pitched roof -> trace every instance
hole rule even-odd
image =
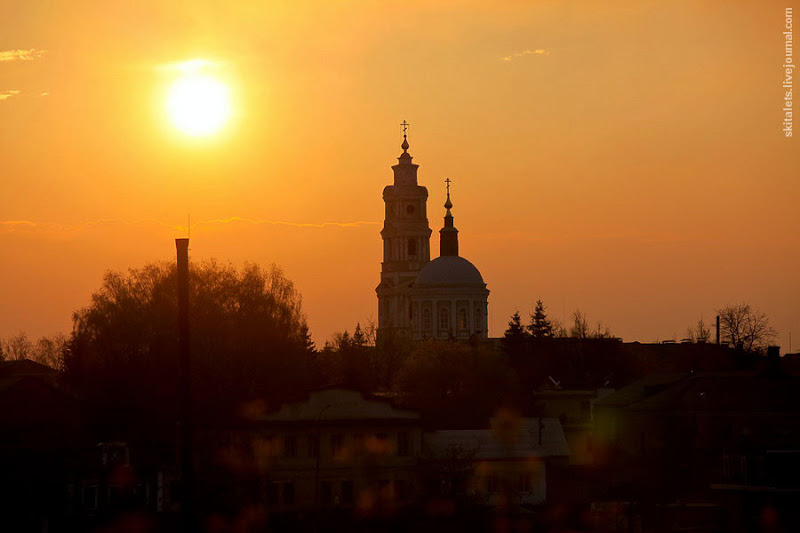
[[[513,428],[505,427],[493,418],[493,429],[455,430],[443,430],[426,433],[423,439],[425,448],[431,453],[441,454],[454,449],[460,450],[474,459],[484,460],[523,459],[562,456],[568,456],[570,452],[561,424],[557,418],[524,418],[517,421]],[[541,420],[541,443],[539,438]]]
[[[645,398],[651,395],[667,388],[691,376],[691,373],[671,373],[667,374],[651,374],[596,401],[595,407],[625,407],[640,401]]]
[[[367,399],[361,392],[342,388],[330,388],[325,390],[313,391],[306,401],[284,404],[278,411],[260,416],[258,420],[264,422],[281,422],[285,423],[348,420],[417,420],[421,418],[419,412],[395,408],[388,400]]]

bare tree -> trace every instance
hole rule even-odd
[[[701,343],[705,343],[710,341],[711,337],[711,331],[706,325],[703,319],[701,318],[694,327],[690,326],[687,329],[687,337],[693,341],[691,342]]]
[[[569,332],[570,337],[577,338],[588,338],[590,335],[588,321],[585,314],[578,309],[577,309],[572,313],[573,324]]]
[[[727,306],[716,311],[720,317],[721,339],[735,346],[741,345],[745,351],[754,351],[762,349],[775,337],[777,333],[770,323],[766,314],[752,307],[746,303],[741,303]]]
[[[16,335],[0,340],[0,344],[2,344],[2,352],[4,360],[15,360],[32,359],[34,348],[32,343],[24,332],[21,332]]]
[[[49,337],[45,336],[41,337],[35,342],[29,339],[26,333],[22,332],[16,335],[0,340],[0,360],[21,360],[28,359],[53,368],[60,368],[61,364],[63,351],[68,340],[64,334],[57,334]]]
[[[608,326],[604,325],[603,323],[598,321],[596,328],[592,332],[590,336],[593,338],[604,339],[610,339],[614,337]]]

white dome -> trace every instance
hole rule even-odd
[[[457,285],[466,286],[477,286],[484,288],[485,284],[479,271],[470,261],[458,256],[440,256],[427,264],[420,272],[417,277],[414,286],[420,287],[425,286]]]

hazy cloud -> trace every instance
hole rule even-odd
[[[544,55],[548,55],[551,53],[544,49],[536,49],[534,50],[526,50],[507,56],[500,58],[501,61],[511,61],[517,58],[530,55],[538,56]]]
[[[46,52],[46,50],[30,49],[28,50],[10,50],[0,51],[0,62],[27,61],[32,61],[43,57]]]
[[[18,95],[22,92],[18,90],[6,90],[4,91],[0,91],[0,102],[4,101],[7,99]]]

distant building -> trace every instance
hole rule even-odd
[[[785,371],[775,347],[758,372],[695,372],[650,375],[595,402],[595,417],[599,442],[609,450],[604,473],[611,491],[605,494],[623,502],[647,500],[660,509],[658,520],[643,524],[646,529],[658,523],[669,524],[670,530],[756,531],[765,527],[765,519],[779,531],[799,531],[800,519],[797,503],[800,488],[800,378]],[[640,510],[644,518],[653,510]]]
[[[465,493],[485,504],[495,507],[503,507],[523,505],[540,505],[545,503],[547,491],[546,472],[547,463],[555,461],[566,465],[569,454],[569,448],[558,418],[492,418],[490,429],[470,430],[442,430],[424,434],[425,451],[429,460],[449,461],[458,460],[464,461],[469,467],[461,482],[462,487],[452,487],[452,491]],[[439,481],[446,486],[452,482],[455,476],[449,473]]]
[[[418,492],[416,467],[422,440],[421,418],[419,412],[395,408],[387,401],[366,397],[360,392],[338,388],[330,388],[311,393],[306,400],[284,405],[276,412],[257,414],[236,427],[212,429],[214,436],[206,433],[204,441],[213,448],[205,452],[208,457],[228,471],[251,477],[255,484],[254,503],[278,512],[331,508],[345,508],[369,514],[388,506],[401,505]]]
[[[570,449],[569,465],[589,465],[594,464],[596,456],[602,451],[597,445],[596,441],[593,411],[594,403],[600,398],[612,393],[614,389],[595,389],[591,390],[546,390],[533,392],[533,410],[546,417],[554,417],[558,419],[562,427]]]
[[[440,232],[440,257],[430,261],[430,230],[427,217],[427,188],[419,185],[417,179],[418,165],[413,164],[405,134],[399,163],[393,166],[394,184],[384,187],[385,219],[381,234],[383,241],[383,258],[380,283],[376,289],[378,300],[378,336],[396,336],[418,340],[429,338],[466,340],[474,335],[485,339],[488,334],[488,289],[478,269],[469,261],[459,255],[458,232],[454,225],[448,178],[444,225]]]

